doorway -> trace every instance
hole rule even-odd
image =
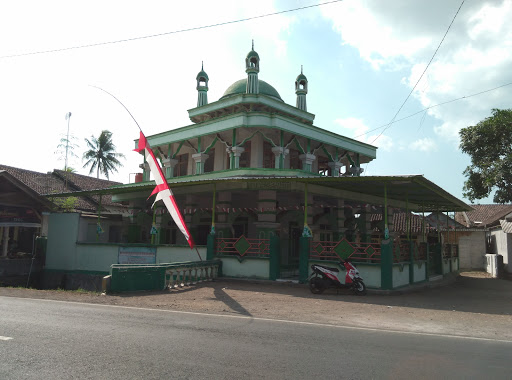
[[[288,243],[288,248],[285,253],[282,257],[280,268],[281,279],[298,279],[299,273],[299,240],[302,234],[302,230],[295,221],[289,224],[288,231],[289,240]]]

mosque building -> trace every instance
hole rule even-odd
[[[401,224],[406,227],[395,228],[396,214],[403,213],[436,211],[441,212],[467,210],[468,206],[422,176],[362,176],[362,165],[376,159],[377,147],[314,126],[315,115],[307,109],[308,80],[301,67],[294,84],[296,97],[295,105],[286,104],[273,86],[260,78],[260,57],[253,46],[245,58],[246,77],[228,86],[221,98],[212,102],[208,102],[209,78],[203,66],[196,77],[197,106],[187,111],[192,124],[146,137],[159,161],[193,238],[205,257],[222,259],[224,276],[274,279],[301,274],[303,280],[310,262],[350,257],[368,265],[369,286],[379,288],[384,282],[390,286],[389,273],[381,272],[382,242],[401,236],[416,244],[409,251],[408,266],[413,255],[416,262],[427,261],[425,226],[413,230],[411,221]],[[161,201],[156,203],[156,209],[151,210],[153,199],[147,199],[154,187],[148,164],[144,162],[140,165],[142,172],[133,183],[98,190],[93,194],[112,194],[112,202],[121,202],[131,210],[131,215],[123,220],[122,233],[116,225],[119,244],[150,244],[156,247],[156,263],[192,259],[195,253],[187,252],[186,243]],[[399,248],[391,248],[390,269],[402,259]],[[409,269],[424,281],[429,275],[422,266]],[[101,223],[106,235],[99,238],[108,241],[109,221],[105,220]],[[166,253],[180,246],[180,254]]]

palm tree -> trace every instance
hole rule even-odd
[[[109,174],[113,171],[117,172],[117,167],[122,166],[121,162],[116,158],[124,158],[123,154],[115,152],[115,146],[112,140],[112,133],[107,130],[103,130],[98,139],[91,135],[91,140],[85,139],[87,145],[90,149],[83,154],[82,160],[87,160],[83,167],[90,166],[90,174],[96,169],[98,179],[100,171],[109,179]]]

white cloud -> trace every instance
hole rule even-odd
[[[4,140],[14,142],[11,148],[0,153],[0,163],[43,172],[64,166],[53,153],[62,134],[66,132],[65,112],[71,111],[70,133],[76,136],[81,145],[79,155],[83,153],[84,139],[99,135],[102,129],[111,130],[118,151],[126,154],[127,159],[116,180],[127,182],[130,174],[139,170],[140,156],[131,151],[138,136],[137,128],[126,112],[114,99],[89,85],[99,86],[117,96],[128,107],[147,136],[191,124],[186,110],[195,107],[197,96],[195,78],[201,67],[201,60],[210,78],[208,98],[210,102],[217,100],[231,83],[245,76],[245,54],[250,50],[252,38],[262,59],[262,80],[267,78],[276,59],[286,62],[287,50],[287,36],[295,20],[294,15],[279,15],[262,19],[212,28],[90,48],[0,60],[0,121]],[[244,3],[232,0],[223,2],[195,1],[179,3],[158,1],[143,4],[135,1],[91,1],[86,4],[64,1],[50,1],[43,4],[38,1],[0,4],[0,34],[11,36],[0,40],[1,56],[145,36],[246,18],[256,15]],[[272,0],[258,1],[257,14],[273,13],[278,10]],[[87,174],[79,159],[75,166],[81,174]],[[19,154],[19,144],[23,145],[24,154]]]
[[[394,145],[391,137],[384,135],[380,135],[376,134],[372,135],[368,135],[369,127],[365,124],[363,120],[355,118],[350,117],[348,118],[344,118],[336,119],[334,122],[346,130],[340,133],[341,134],[359,141],[373,145],[379,148],[387,151],[391,151]]]
[[[436,143],[433,139],[429,138],[423,138],[415,141],[410,145],[410,149],[414,151],[429,152],[437,151],[438,148]]]
[[[358,49],[360,56],[376,69],[403,70],[407,72],[406,79],[402,81],[410,90],[415,85],[439,43],[460,4],[458,0],[435,0],[427,2],[414,2],[407,0],[397,0],[390,2],[347,0],[339,8],[341,12],[329,12],[327,6],[323,10],[324,17],[332,21],[334,29],[339,32],[343,43]],[[512,82],[512,56],[511,52],[512,44],[512,0],[465,2],[461,9],[435,58],[413,94],[423,107],[427,107],[479,92]],[[491,108],[509,108],[512,95],[512,86],[431,109],[427,112],[440,121],[434,130],[439,136],[457,142],[459,129],[474,124],[490,115]]]

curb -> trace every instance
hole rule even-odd
[[[456,282],[458,276],[458,272],[457,274],[446,274],[441,280],[424,282],[419,284],[409,285],[395,289],[391,290],[368,289],[368,294],[377,295],[398,295],[422,291],[451,285]]]

